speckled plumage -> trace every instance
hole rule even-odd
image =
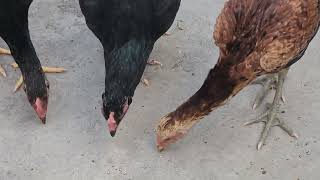
[[[197,122],[203,117],[208,114],[214,109],[222,105],[231,97],[235,95],[252,81],[263,74],[279,72],[281,70],[290,66],[302,57],[310,42],[318,31],[320,22],[320,15],[319,0],[229,0],[225,5],[221,13],[217,19],[213,36],[216,44],[220,50],[220,56],[218,62],[214,68],[210,70],[209,75],[200,89],[186,102],[160,120],[157,133],[157,143],[160,150],[178,139],[184,134]]]

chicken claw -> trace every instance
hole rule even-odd
[[[11,51],[6,49],[0,48],[0,54],[9,55],[11,55]]]
[[[146,87],[150,86],[150,84],[149,79],[148,81],[145,77],[141,82],[146,86],[148,86]]]
[[[66,71],[67,70],[63,68],[59,68],[51,67],[42,66],[42,68],[45,74],[46,73],[62,73]],[[19,64],[13,63],[10,65],[14,68],[18,68],[19,66],[17,65]]]
[[[6,49],[0,48],[0,54],[9,55],[11,55],[11,52],[10,51]],[[4,76],[5,77],[6,77],[6,73],[4,68],[0,65],[0,75]]]
[[[62,73],[66,71],[66,69],[62,68],[49,67],[43,66],[42,65],[43,72],[46,73]],[[21,76],[17,82],[14,89],[14,92],[18,91],[23,83],[23,77]],[[16,63],[11,63],[11,66],[14,68],[19,68],[18,64]]]
[[[162,67],[162,63],[156,60],[155,60],[151,59],[153,60],[148,60],[147,63],[149,65],[160,65],[158,66]]]
[[[289,69],[285,69],[280,72],[278,78],[275,88],[276,92],[273,103],[271,104],[266,112],[262,114],[255,120],[248,122],[244,124],[246,126],[251,125],[257,123],[264,122],[265,124],[264,128],[259,141],[257,145],[257,149],[260,150],[265,143],[268,135],[269,135],[271,128],[275,126],[278,126],[286,132],[292,137],[298,138],[298,135],[282,120],[277,116],[279,112],[282,94],[283,86],[288,70]]]
[[[16,82],[14,90],[14,93],[18,91],[21,87],[23,83],[23,76],[21,75],[17,82]]]
[[[66,69],[62,68],[47,67],[43,66],[42,68],[45,74],[46,73],[62,73],[66,71]]]
[[[1,75],[5,77],[7,76],[6,73],[5,69],[0,65],[0,75]]]

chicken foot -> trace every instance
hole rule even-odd
[[[6,49],[0,48],[0,55],[11,55],[11,52],[10,51]],[[3,68],[1,64],[0,65],[0,75],[4,76],[5,78],[6,76],[6,72],[4,68]]]
[[[42,68],[45,74],[46,73],[61,73],[67,71],[63,68],[59,68],[47,67],[43,66]],[[15,92],[20,89],[20,88],[23,83],[23,78],[21,75],[20,77],[16,83],[14,90],[14,92]],[[1,48],[0,49],[0,55],[4,54],[5,55],[11,55],[11,54],[10,50],[5,49]],[[2,66],[0,64],[0,75],[4,75],[2,76],[6,77],[6,72]],[[13,63],[10,65],[14,68],[19,68],[18,64],[14,63]]]
[[[161,68],[162,64],[162,63],[154,59],[149,59],[147,62],[148,65],[159,65]]]
[[[286,132],[292,137],[298,138],[298,136],[284,121],[280,119],[277,115],[279,112],[282,94],[283,86],[285,79],[286,76],[288,72],[288,69],[286,69],[279,72],[278,79],[275,89],[276,89],[275,97],[273,102],[265,113],[261,114],[256,120],[251,121],[244,124],[246,126],[251,125],[257,123],[263,122],[266,124],[265,125],[260,138],[257,145],[257,149],[260,150],[265,143],[268,135],[269,135],[271,128],[275,126],[278,126]]]
[[[66,71],[66,69],[62,68],[58,68],[50,67],[42,66],[42,69],[44,73],[62,73]],[[22,74],[17,81],[15,85],[14,92],[18,91],[22,85],[23,83],[23,79]],[[10,65],[14,68],[19,68],[18,64],[14,63],[13,63]]]
[[[154,59],[150,59],[147,61],[147,65],[154,66],[158,66],[162,67],[162,63],[161,62]],[[146,78],[142,78],[140,82],[146,86],[148,86],[146,87],[150,86],[150,81]]]
[[[0,54],[8,55],[12,55],[11,54],[10,50],[5,49],[1,48],[0,49]]]
[[[4,68],[3,68],[1,64],[0,65],[0,75],[4,76],[5,78],[6,76],[6,72]]]

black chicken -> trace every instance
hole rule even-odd
[[[105,118],[108,119],[108,125],[111,136],[115,135],[118,125],[126,113],[131,103],[134,92],[142,76],[155,42],[169,29],[173,22],[180,5],[180,0],[103,0],[79,0],[81,9],[85,17],[88,26],[98,38],[101,42],[104,48],[105,65],[106,69],[105,86],[105,91],[102,96],[103,102],[103,106],[102,111]]]
[[[33,0],[0,0],[0,35],[8,45],[11,51],[0,49],[0,54],[11,54],[11,53],[17,64],[13,64],[13,66],[17,67],[19,66],[22,73],[24,84],[25,82],[25,91],[32,106],[43,123],[45,123],[46,119],[47,108],[48,102],[48,94],[49,84],[46,78],[43,70],[32,43],[30,37],[28,26],[28,11],[31,4]],[[51,68],[47,68],[48,71],[55,72],[50,69]],[[1,66],[0,70],[5,74]]]

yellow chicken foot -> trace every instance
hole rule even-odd
[[[162,64],[162,63],[156,60],[152,59],[150,60],[148,60],[147,63],[149,65],[159,65],[161,68]]]
[[[10,51],[6,49],[0,48],[0,55],[3,55],[1,54],[6,55],[11,55],[11,52]],[[5,69],[3,68],[1,64],[0,65],[0,75],[1,75],[5,77],[7,76],[6,73]]]
[[[162,63],[154,59],[149,59],[147,62],[148,65],[153,66],[158,66],[162,67]],[[144,78],[142,78],[140,82],[145,86],[147,87],[150,86],[150,81],[148,79]]]
[[[17,81],[14,88],[14,92],[17,92],[19,90],[23,83],[23,76],[21,75]]]
[[[269,135],[271,128],[275,126],[278,126],[285,131],[292,137],[298,138],[298,136],[284,121],[277,117],[277,115],[279,112],[281,100],[284,81],[288,71],[288,69],[285,69],[280,72],[278,77],[278,81],[275,88],[276,92],[273,103],[272,103],[267,111],[259,116],[256,120],[251,121],[244,124],[246,126],[261,122],[264,122],[265,124],[264,128],[258,143],[257,145],[257,149],[260,150],[265,143],[268,135]]]
[[[141,80],[141,83],[147,87],[150,86],[150,83],[148,79],[144,78]]]
[[[5,69],[1,66],[3,65],[0,65],[0,75],[4,76],[5,78],[7,76],[6,73]]]
[[[66,69],[62,68],[50,67],[42,66],[43,72],[46,73],[62,73],[66,71]],[[14,90],[14,92],[18,91],[22,85],[23,83],[23,78],[21,75],[20,77],[16,83]],[[14,68],[19,68],[18,64],[14,63],[13,63],[10,65]]]
[[[1,48],[0,49],[0,54],[8,55],[12,55],[11,54],[10,50],[5,49]]]

